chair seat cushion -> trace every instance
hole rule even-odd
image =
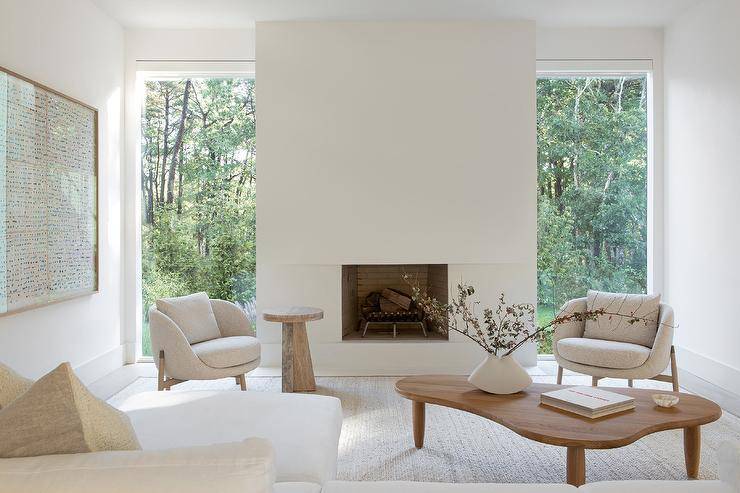
[[[629,369],[638,367],[646,362],[650,354],[650,350],[644,346],[636,344],[577,337],[560,339],[557,344],[558,353],[564,358],[573,362],[591,366],[615,369]]]
[[[203,363],[212,368],[227,368],[242,365],[256,360],[260,358],[260,344],[257,338],[249,336],[232,336],[220,338],[198,343],[191,346],[195,353]]]

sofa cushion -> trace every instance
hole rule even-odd
[[[185,296],[172,298],[163,298],[156,301],[157,309],[176,323],[191,345],[196,343],[216,338],[221,336],[210,301],[206,293],[201,292]]]
[[[0,411],[0,457],[5,458],[115,450],[135,450],[140,448],[128,416],[92,395],[74,374],[69,363],[63,363],[33,384],[31,388]]]
[[[34,381],[22,377],[10,368],[0,363],[0,409],[6,406],[12,401],[29,389],[32,385]]]
[[[642,480],[638,481],[608,481],[591,483],[581,486],[578,490],[579,493],[622,493],[626,491],[630,493],[738,493],[727,483],[712,480],[692,481],[669,481]]]
[[[572,486],[565,484],[503,484],[481,483],[444,483],[397,481],[378,481],[374,482],[354,481],[331,481],[322,488],[322,493],[463,493],[577,493],[579,490]]]
[[[342,422],[341,402],[336,398],[318,395],[209,391],[180,391],[176,392],[147,392],[132,396],[119,406],[130,417],[143,449],[150,450],[229,442],[251,436],[267,438],[275,448],[277,482],[309,482],[321,484],[334,478],[336,472],[338,445]]]
[[[214,339],[191,345],[192,349],[201,361],[210,367],[215,368],[226,368],[245,364],[256,360],[260,358],[260,344],[257,338],[248,336],[234,336]]]
[[[616,369],[629,369],[638,367],[646,362],[650,354],[650,349],[637,344],[575,337],[562,339],[557,342],[557,351],[564,359],[585,365]]]
[[[638,344],[647,347],[652,347],[657,333],[660,304],[660,295],[652,295],[612,293],[589,290],[587,296],[587,311],[603,309],[608,312],[593,319],[586,320],[584,333],[583,337]],[[632,320],[635,316],[642,320]]]
[[[151,493],[200,493],[207,492],[230,493],[270,493],[274,477],[274,460],[270,444],[262,439],[249,439],[242,442],[158,451],[126,451],[71,454],[0,460],[0,492],[59,493],[130,493],[136,491]]]
[[[273,493],[321,493],[322,489],[321,485],[315,483],[301,482],[278,482],[273,485]]]

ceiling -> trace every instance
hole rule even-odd
[[[300,20],[443,20],[531,19],[544,26],[645,27],[666,25],[684,10],[702,0],[92,0],[126,28],[187,29],[233,29],[253,26],[255,21]]]

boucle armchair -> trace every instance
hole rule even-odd
[[[174,385],[189,380],[207,380],[234,377],[240,385],[242,390],[246,390],[246,373],[258,367],[260,362],[260,344],[254,333],[252,325],[244,312],[236,305],[227,301],[208,298],[204,292],[177,298],[160,299],[149,309],[149,322],[153,352],[158,372],[158,390],[168,390]]]
[[[584,337],[587,322],[574,320],[557,326],[553,334],[552,350],[558,365],[557,383],[562,384],[563,368],[583,374],[592,376],[592,385],[596,386],[600,378],[626,378],[631,388],[634,379],[650,379],[672,383],[674,392],[679,390],[675,350],[672,344],[674,329],[674,311],[669,305],[660,302],[657,317],[657,331],[651,346],[627,342]],[[587,297],[567,301],[562,310],[562,314],[587,311]],[[671,375],[662,374],[670,363]]]

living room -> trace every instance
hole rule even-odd
[[[740,338],[725,315],[739,277],[733,246],[738,237],[731,188],[739,175],[734,145],[740,101],[740,5],[732,0],[474,0],[346,1],[160,0],[0,0],[0,235],[0,491],[174,491],[572,491],[740,491]],[[603,403],[589,409],[551,400],[570,388]]]

